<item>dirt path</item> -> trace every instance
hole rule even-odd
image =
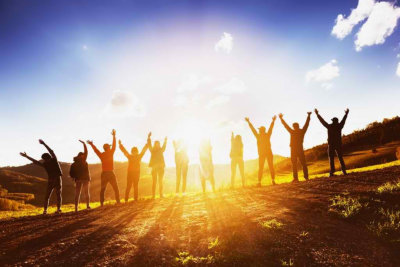
[[[118,206],[112,206],[74,213],[23,218],[0,222],[0,265],[56,265],[60,266],[127,265],[143,266],[180,265],[176,260],[179,252],[188,252],[181,258],[186,258],[188,263],[210,264],[230,266],[278,266],[293,261],[295,266],[306,266],[319,265],[400,266],[400,256],[391,245],[378,238],[369,231],[363,221],[343,219],[329,211],[330,198],[347,190],[351,194],[368,194],[384,182],[399,178],[400,166],[386,169],[340,177],[317,179],[304,183],[279,185],[274,187],[250,188],[213,194],[171,198],[153,201],[149,200]],[[259,223],[274,219],[284,224],[276,229],[266,229]],[[217,238],[214,247],[209,244]]]

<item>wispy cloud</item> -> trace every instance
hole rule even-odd
[[[374,5],[373,9],[366,22],[362,26],[356,36],[355,45],[357,51],[361,51],[364,46],[370,46],[374,45],[383,44],[386,38],[392,34],[395,28],[400,17],[400,8],[395,7],[392,3],[386,2],[379,2]]]
[[[144,106],[135,95],[128,91],[119,90],[115,90],[112,95],[110,102],[107,105],[105,111],[105,115],[112,117],[141,117],[145,115],[145,110]]]
[[[229,94],[242,93],[245,91],[246,91],[246,87],[245,83],[241,80],[235,77],[233,77],[226,83],[222,85],[217,87],[216,90],[221,93],[225,94]]]
[[[179,93],[195,91],[196,90],[201,86],[210,82],[211,82],[212,79],[208,76],[193,74],[189,74],[184,77],[183,78],[180,85],[178,86],[177,91]]]
[[[336,19],[335,24],[331,32],[331,34],[335,36],[340,39],[344,39],[348,35],[350,34],[354,26],[355,26],[369,16],[374,6],[375,2],[374,0],[359,0],[357,7],[351,11],[350,15],[346,18],[344,14],[339,14]]]
[[[211,109],[217,106],[219,106],[228,103],[230,101],[230,97],[225,95],[220,95],[213,98],[207,103],[206,108],[207,109]]]
[[[227,54],[231,53],[231,52],[233,48],[233,37],[230,33],[224,32],[221,38],[215,45],[215,51],[219,52],[220,51],[221,51]]]
[[[377,2],[374,0],[359,0],[357,8],[352,10],[350,14],[347,18],[342,14],[338,15],[331,33],[339,39],[343,39],[350,34],[354,26],[366,20],[362,25],[356,35],[355,42],[354,42],[356,51],[361,51],[363,47],[383,44],[387,38],[393,33],[398,21],[400,17],[400,9],[390,2]]]
[[[327,89],[331,89],[334,85],[330,82],[334,79],[340,76],[340,70],[336,60],[334,59],[329,62],[323,65],[317,69],[311,70],[306,73],[306,80],[308,83],[311,82],[320,83],[323,88]]]

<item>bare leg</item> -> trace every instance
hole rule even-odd
[[[44,205],[44,213],[47,213],[47,209],[48,209],[49,202],[53,189],[52,185],[49,183],[47,187],[45,196]]]

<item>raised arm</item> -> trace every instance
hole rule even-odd
[[[113,154],[114,153],[116,149],[116,133],[115,129],[113,129],[111,135],[112,133],[113,139],[112,146],[111,150]]]
[[[302,129],[304,132],[304,134],[307,130],[309,126],[310,121],[312,112],[308,112],[307,115],[308,113],[306,121]]]
[[[43,167],[43,164],[35,159],[29,156],[28,156],[26,152],[21,152],[20,154],[21,156],[26,158],[31,161],[35,164]]]
[[[92,148],[98,157],[101,158],[101,153],[98,149],[93,143],[93,141],[88,140],[87,142]]]
[[[57,158],[53,150],[41,139],[39,139],[39,143],[43,145],[44,147],[45,145],[45,147],[53,158],[57,159]]]
[[[258,134],[256,130],[250,121],[248,117],[245,118],[245,119],[249,126],[255,137],[258,138]]]
[[[164,142],[162,148],[163,153],[166,149],[167,143],[167,137],[165,137]]]
[[[341,128],[343,128],[347,118],[349,111],[348,107],[345,111],[345,114],[340,123]]]
[[[149,145],[145,144],[141,151],[139,155],[140,158],[142,158],[147,150],[148,146]]]
[[[328,128],[329,124],[321,117],[323,116],[320,116],[319,112],[316,108],[314,111],[315,111],[315,115],[316,114],[318,119],[324,127]]]
[[[120,139],[119,142],[119,147],[120,149],[127,158],[129,158],[130,153],[129,155],[129,153],[123,145]]]
[[[84,148],[84,153],[83,158],[84,156],[84,161],[86,161],[88,154],[88,150],[86,145],[84,141],[80,140],[78,141],[81,142],[83,144]]]
[[[273,115],[272,121],[269,127],[268,131],[268,135],[271,136],[272,134],[273,129],[276,118],[276,114],[274,117]]]
[[[151,153],[153,150],[151,139],[151,133],[152,135],[151,131],[148,135],[147,142],[147,146]]]
[[[283,114],[281,112],[279,115],[280,120],[282,124],[289,133],[292,133],[293,131],[283,118]]]

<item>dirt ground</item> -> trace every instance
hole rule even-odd
[[[379,185],[399,178],[400,166],[385,169],[330,178],[322,178],[295,184],[285,184],[259,188],[255,187],[222,192],[152,200],[145,200],[134,203],[107,206],[77,213],[29,217],[0,221],[0,266],[24,265],[91,266],[117,265],[130,266],[178,266],[184,263],[189,265],[244,266],[350,266],[400,266],[399,244],[382,240],[368,229],[365,218],[345,219],[330,211],[331,198],[346,191],[351,195],[372,196]],[[262,227],[261,223],[272,219],[282,223],[281,227],[271,228]]]

